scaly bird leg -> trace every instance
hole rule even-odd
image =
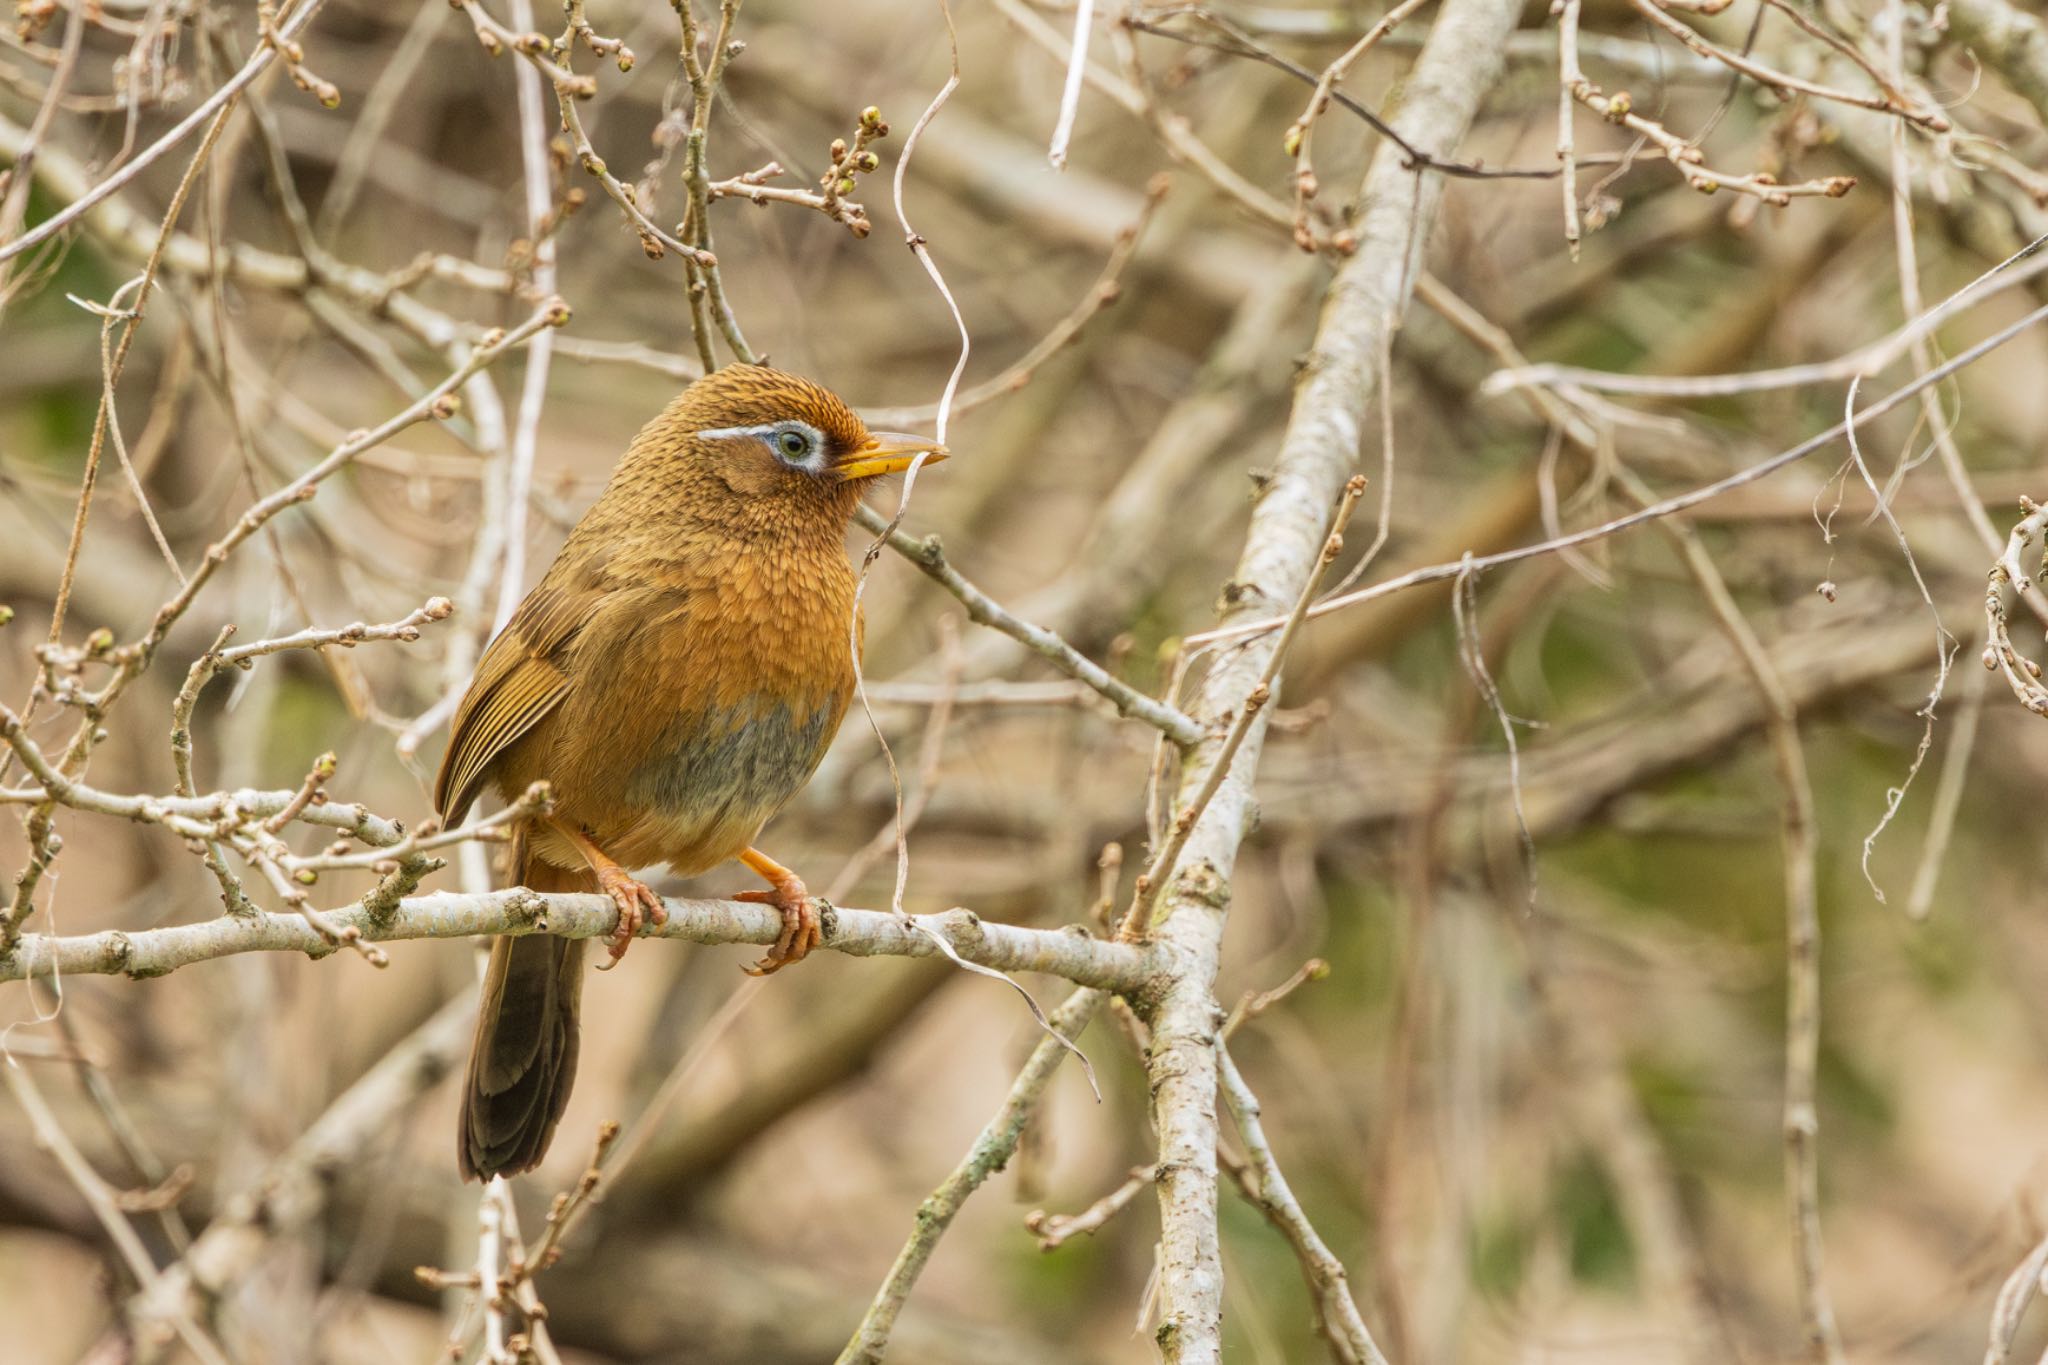
[[[802,959],[823,940],[820,921],[802,880],[795,873],[756,849],[748,848],[739,857],[755,873],[771,883],[771,889],[739,893],[735,898],[742,901],[775,905],[783,914],[783,931],[765,957],[752,966],[742,968],[750,975],[765,976]]]
[[[660,897],[650,887],[634,878],[621,866],[602,851],[581,831],[559,821],[553,821],[554,827],[578,849],[595,875],[601,890],[613,900],[619,911],[616,927],[609,939],[609,962],[600,966],[599,970],[608,970],[621,960],[634,937],[645,924],[661,925],[666,923],[668,915]]]

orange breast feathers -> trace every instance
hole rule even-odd
[[[839,545],[826,554],[800,554],[785,540],[778,565],[735,544],[655,566],[642,559],[635,581],[594,585],[559,603],[557,587],[546,579],[488,653],[456,730],[514,727],[541,701],[547,708],[468,779],[463,805],[487,779],[508,801],[543,778],[554,789],[556,818],[584,831],[627,868],[667,862],[685,876],[736,856],[810,777],[838,729],[853,689],[852,572]],[[541,829],[534,851],[551,864],[576,867],[580,857],[568,840]],[[568,632],[542,657],[529,635],[563,628]],[[490,704],[492,691],[512,692],[500,706]],[[510,666],[492,657],[503,651],[518,659]]]

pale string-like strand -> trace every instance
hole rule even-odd
[[[971,335],[954,295],[931,254],[925,238],[910,223],[904,200],[907,171],[922,133],[960,85],[959,47],[948,0],[939,0],[951,50],[949,77],[913,125],[895,169],[892,187],[894,207],[908,246],[917,258],[947,306],[960,336],[960,350],[941,396],[935,417],[936,439],[944,445],[952,407],[971,353]],[[855,604],[848,623],[848,643],[855,667],[856,691],[864,714],[881,749],[890,773],[895,809],[897,868],[891,903],[892,911],[909,920],[904,904],[910,870],[901,772],[873,709],[867,689],[859,644],[860,603],[873,565],[906,514],[917,476],[927,457],[920,455],[909,468],[892,517],[863,554],[856,586]],[[1074,1043],[1054,1029],[1048,1016],[1030,992],[1006,973],[963,959],[944,937],[911,920],[957,967],[999,980],[1023,997],[1039,1027],[1078,1059],[1099,1102],[1102,1096],[1090,1060]]]
[[[1089,40],[1093,22],[1094,0],[1078,0],[1073,40],[1059,111],[1048,152],[1049,163],[1056,169],[1064,170],[1067,164],[1069,146],[1076,119],[1087,63]]]

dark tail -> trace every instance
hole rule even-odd
[[[568,1101],[577,1067],[583,941],[533,933],[494,940],[482,992],[478,1025],[464,1089],[458,1141],[460,1167],[465,1177],[485,1178],[520,1173],[537,1165],[545,1153]],[[527,856],[523,837],[513,848],[515,883],[540,892],[597,892],[593,873],[560,869]]]

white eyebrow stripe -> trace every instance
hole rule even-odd
[[[770,446],[771,453],[786,466],[815,474],[821,470],[829,459],[827,439],[822,432],[810,424],[797,419],[785,419],[770,423],[699,430],[695,435],[701,439],[720,439],[744,437],[761,440]],[[772,438],[780,432],[800,431],[809,438],[811,448],[809,456],[800,461],[790,460],[774,447]]]
[[[704,429],[695,434],[701,438],[766,437],[781,429],[785,424],[778,422],[759,425]]]

